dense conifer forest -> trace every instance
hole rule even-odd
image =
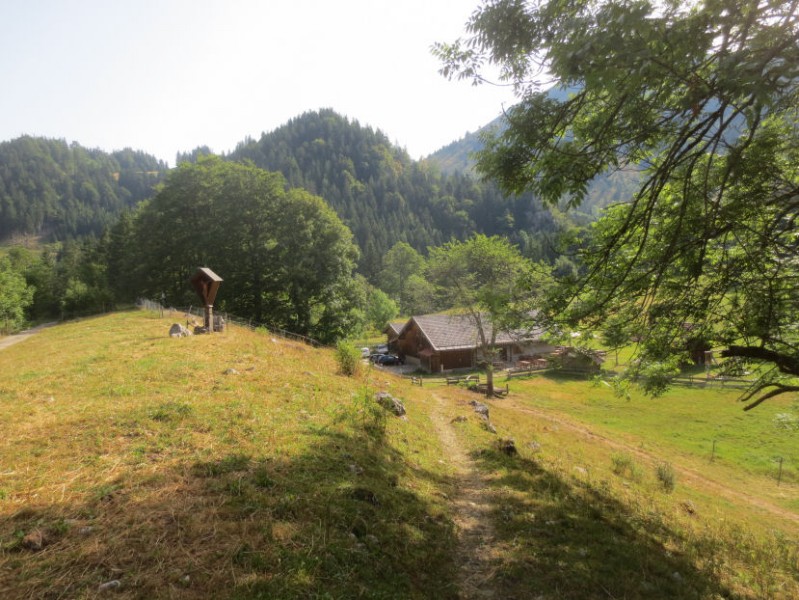
[[[0,240],[16,236],[43,236],[46,241],[60,240],[93,234],[97,235],[116,222],[121,212],[152,196],[155,185],[161,181],[167,170],[166,164],[143,152],[126,149],[109,153],[101,150],[85,148],[76,143],[69,144],[65,141],[24,136],[13,140],[0,143]]]

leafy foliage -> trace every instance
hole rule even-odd
[[[128,242],[121,243],[132,269],[130,276],[139,283],[140,293],[179,305],[195,303],[187,282],[199,266],[210,266],[225,279],[216,302],[222,310],[326,341],[339,337],[350,327],[352,298],[357,291],[351,278],[358,252],[351,240],[351,234],[322,199],[302,190],[286,189],[282,176],[250,166],[231,163],[215,157],[204,157],[196,163],[183,162],[169,177],[158,195],[135,216]]]
[[[477,167],[511,193],[530,189],[551,203],[564,202],[575,207],[586,198],[590,183],[608,172],[639,172],[641,184],[628,202],[612,208],[594,228],[583,254],[584,274],[577,284],[567,286],[553,307],[571,322],[593,325],[624,308],[637,312],[644,360],[667,366],[666,356],[685,352],[686,329],[712,346],[724,346],[723,355],[771,365],[771,369],[744,397],[752,406],[780,392],[799,390],[791,379],[799,374],[799,340],[795,326],[799,305],[796,282],[799,253],[794,227],[799,213],[799,137],[796,126],[799,108],[799,19],[796,2],[750,1],[669,2],[590,0],[574,2],[502,0],[483,4],[468,24],[472,37],[466,42],[438,46],[446,74],[479,79],[485,62],[498,64],[502,77],[515,85],[521,101],[508,112],[508,128],[488,142]],[[568,94],[558,100],[541,89],[551,82]],[[653,389],[662,389],[662,367]]]
[[[360,353],[351,343],[345,340],[339,340],[336,345],[336,350],[335,354],[340,373],[347,376],[353,376],[357,374],[360,366]]]
[[[498,332],[517,329],[527,316],[523,300],[526,296],[524,283],[533,266],[508,241],[498,237],[476,235],[464,242],[451,242],[439,248],[432,248],[427,273],[449,305],[464,310],[478,332],[478,343],[486,370],[488,395],[493,395],[492,364],[496,353],[495,346]]]
[[[11,268],[11,261],[7,258],[0,258],[0,330],[7,333],[20,325],[24,320],[24,309],[32,302],[33,290],[26,282],[23,276]]]

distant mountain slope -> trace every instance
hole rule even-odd
[[[467,133],[464,137],[441,148],[425,159],[437,166],[445,175],[457,172],[475,174],[475,153],[483,148],[482,136],[488,132],[501,131],[504,127],[504,115],[501,115],[475,132]],[[591,184],[587,198],[579,210],[571,213],[579,220],[596,218],[603,207],[628,200],[637,188],[639,174],[633,171],[612,173],[598,178]],[[550,97],[562,101],[566,99],[568,91],[559,89],[548,92]]]
[[[473,154],[484,147],[480,136],[485,132],[501,126],[504,117],[500,116],[475,132],[469,132],[464,137],[445,146],[430,155],[426,159],[438,166],[443,173],[450,174],[457,172],[466,173],[472,173],[474,168]]]
[[[106,226],[115,222],[121,211],[150,196],[154,187],[163,177],[167,169],[164,163],[145,153],[128,149],[109,153],[99,150],[85,148],[76,143],[68,145],[66,141],[24,136],[14,140],[0,143],[0,240],[22,234],[41,235],[54,240],[100,232]]]
[[[443,174],[429,162],[412,160],[405,151],[391,144],[386,135],[328,110],[303,114],[257,140],[246,140],[228,158],[234,160],[249,160],[261,168],[282,172],[292,186],[303,187],[324,198],[336,211],[353,232],[362,252],[360,270],[368,276],[373,276],[381,268],[382,256],[395,242],[404,241],[423,251],[428,246],[441,244],[451,239],[462,239],[474,232],[506,235],[519,242],[523,234],[531,238],[553,232],[557,227],[550,213],[530,196],[509,198],[501,194],[494,185],[480,183],[464,173]]]

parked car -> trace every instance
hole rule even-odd
[[[361,349],[360,347],[361,354],[361,358],[369,358],[371,353],[371,350],[367,347],[362,347]]]
[[[378,353],[372,353],[369,357],[369,361],[376,364],[381,357],[385,356],[385,354],[380,352],[376,352]]]
[[[384,344],[380,344],[382,345],[378,345],[376,349],[377,353],[384,354],[388,354],[389,350],[388,345]]]
[[[401,365],[405,362],[399,357],[395,355],[390,354],[386,354],[381,356],[376,360],[376,364],[388,366],[393,365]]]

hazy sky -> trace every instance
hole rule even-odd
[[[439,64],[429,51],[434,41],[451,41],[464,34],[464,25],[480,0],[39,0],[0,0],[0,142],[26,134],[60,138],[109,151],[126,147],[144,150],[174,165],[175,154],[205,144],[217,152],[227,152],[248,135],[256,138],[306,111],[327,108],[382,131],[417,159],[489,122],[513,101],[507,88],[448,81],[438,74]]]

